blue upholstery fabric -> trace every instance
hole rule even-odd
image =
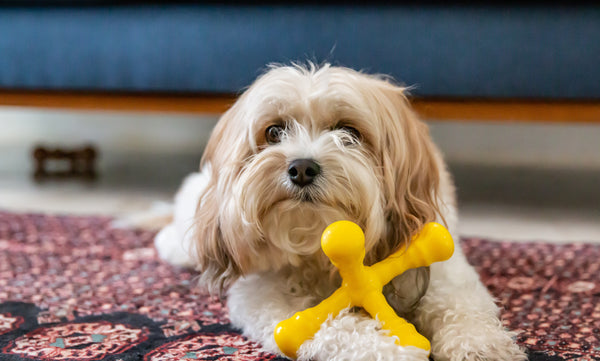
[[[309,60],[326,61],[368,71],[390,74],[404,84],[414,86],[413,94],[428,96],[563,98],[600,99],[600,7],[474,6],[411,5],[396,7],[374,6],[299,6],[149,5],[143,6],[87,7],[0,7],[0,88],[132,91],[236,92],[249,84],[268,63]]]

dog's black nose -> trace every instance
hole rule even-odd
[[[288,171],[289,176],[293,183],[299,186],[303,187],[308,185],[312,183],[315,178],[319,175],[321,171],[320,167],[314,160],[310,159],[298,159],[291,162],[289,166]]]

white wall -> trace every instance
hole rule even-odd
[[[57,144],[74,146],[87,142],[95,143],[101,151],[100,169],[122,169],[136,166],[135,161],[163,157],[162,166],[176,166],[169,163],[181,156],[188,160],[182,167],[195,167],[212,128],[217,120],[214,116],[198,116],[163,114],[143,114],[66,111],[8,107],[0,109],[0,172],[21,171],[31,169],[30,151],[36,143],[51,145]],[[600,169],[600,123],[591,125],[573,124],[540,124],[488,122],[453,122],[429,121],[432,135],[450,162],[532,166],[539,167],[572,167]]]
[[[600,169],[600,118],[597,124],[539,123],[463,122],[429,122],[432,135],[450,162],[492,165],[504,165],[531,166],[549,168],[581,168]]]
[[[20,170],[30,166],[30,152],[36,144],[51,146],[59,145],[66,146],[79,146],[87,142],[97,145],[101,153],[100,164],[102,168],[110,167],[112,162],[121,162],[126,156],[142,157],[187,155],[199,158],[214,125],[217,121],[215,117],[163,114],[142,114],[99,112],[83,112],[22,108],[0,108],[0,171]]]

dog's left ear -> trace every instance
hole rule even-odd
[[[403,246],[408,245],[412,236],[416,234],[425,223],[436,220],[439,214],[438,192],[440,177],[441,158],[430,137],[427,125],[419,119],[411,107],[402,89],[387,82],[381,81],[380,86],[379,103],[383,113],[379,114],[383,133],[378,155],[382,171],[382,181],[385,197],[385,211],[387,231],[383,239],[376,245],[374,258],[381,259]],[[392,290],[389,286],[398,290],[395,307],[408,311],[415,306],[426,291],[429,280],[429,273],[426,267],[404,273],[388,285],[388,296]]]
[[[435,220],[439,214],[438,190],[440,181],[440,167],[443,167],[441,156],[432,141],[426,124],[419,119],[411,107],[402,88],[383,82],[381,93],[385,99],[381,103],[385,110],[380,114],[382,129],[382,140],[378,154],[382,169],[382,180],[385,197],[385,213],[388,219],[388,238],[393,240],[392,251],[403,245],[427,223]]]

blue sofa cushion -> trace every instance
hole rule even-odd
[[[584,6],[569,8],[554,6],[451,6],[438,5],[418,6],[273,6],[181,5],[168,5],[81,7],[0,7],[0,88],[109,91],[196,92],[235,93],[252,82],[268,63],[313,60],[317,62],[327,61],[367,71],[389,74],[408,86],[414,86],[413,94],[426,96],[459,97],[600,99],[600,7]]]

